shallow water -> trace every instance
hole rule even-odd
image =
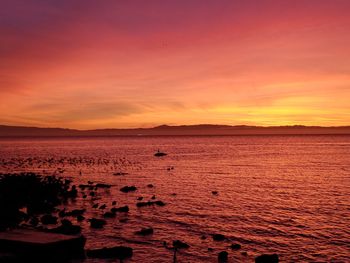
[[[229,262],[252,262],[255,256],[264,253],[278,253],[282,262],[350,262],[350,136],[233,136],[211,137],[137,137],[79,138],[0,139],[0,172],[36,171],[42,174],[56,174],[72,178],[76,184],[92,181],[113,184],[110,190],[100,190],[96,200],[79,198],[70,206],[87,208],[87,218],[101,216],[102,210],[90,208],[93,203],[106,204],[111,209],[111,202],[117,200],[117,206],[130,205],[129,214],[119,213],[115,219],[109,219],[105,228],[100,230],[90,229],[87,222],[83,222],[84,234],[88,239],[86,247],[90,248],[123,244],[134,248],[134,255],[130,262],[172,262],[172,251],[165,248],[162,243],[178,239],[188,243],[191,247],[178,253],[178,262],[217,262],[217,253],[223,250],[229,251]],[[142,196],[146,202],[153,196],[167,204],[163,207],[136,207],[137,197]],[[154,234],[146,237],[136,236],[134,232],[146,226],[154,227]],[[123,193],[118,190],[124,185],[135,185],[139,189],[133,193]],[[229,240],[215,243],[211,237],[212,232],[224,234]],[[152,155],[158,148],[168,153],[165,157],[157,158]],[[227,247],[233,243],[241,243],[242,249],[235,252]],[[114,176],[114,172],[128,172],[123,176]],[[218,191],[218,195],[213,195],[211,191]],[[118,221],[127,218],[127,223]],[[249,256],[241,255],[244,250]],[[153,188],[146,187],[151,183]]]

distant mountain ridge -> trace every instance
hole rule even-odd
[[[257,135],[288,134],[292,135],[305,134],[350,134],[350,126],[327,127],[294,125],[295,126],[274,126],[266,127],[256,126],[238,125],[236,126],[224,125],[200,124],[198,125],[185,125],[175,126],[163,125],[150,128],[113,129],[105,129],[83,130],[59,128],[42,128],[36,127],[14,126],[0,125],[0,137],[46,137],[61,136],[65,137],[84,136],[146,136],[169,135]]]

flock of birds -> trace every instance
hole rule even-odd
[[[133,170],[140,170],[144,167],[139,162],[131,161],[125,158],[121,158],[81,157],[49,157],[44,158],[34,157],[30,157],[26,158],[1,158],[0,161],[1,172],[19,172],[28,171],[39,172],[43,174],[52,174],[57,175],[66,172],[75,173],[77,170],[81,175],[83,170],[87,170],[92,173],[95,172],[108,172],[119,171],[124,169]]]

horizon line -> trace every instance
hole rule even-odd
[[[109,128],[101,128],[81,129],[77,128],[59,127],[46,127],[34,126],[16,125],[0,124],[0,127],[23,128],[49,129],[57,129],[77,131],[88,131],[111,130],[136,130],[140,129],[147,130],[145,129],[168,128],[192,127],[206,126],[234,128],[240,127],[253,128],[350,128],[350,123],[349,125],[331,126],[305,125],[298,124],[284,125],[255,125],[239,124],[235,125],[223,124],[216,124],[200,123],[198,124],[180,124],[176,125],[162,124],[154,126],[148,127],[134,127],[130,128],[124,127],[115,128],[117,127]]]

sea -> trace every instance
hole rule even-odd
[[[33,138],[0,138],[0,173],[35,172],[42,175],[53,175],[70,178],[76,186],[90,182],[110,184],[111,188],[97,190],[95,196],[90,196],[88,191],[79,194],[76,200],[66,204],[69,208],[86,208],[85,218],[102,218],[103,213],[112,208],[112,202],[116,201],[116,207],[128,205],[130,210],[126,213],[121,212],[114,218],[108,218],[105,227],[101,229],[91,229],[88,220],[72,223],[82,225],[82,233],[87,238],[86,249],[90,249],[120,245],[133,247],[133,258],[124,262],[173,262],[172,240],[181,240],[189,245],[189,249],[179,249],[176,254],[177,262],[218,262],[218,252],[228,251],[228,262],[254,262],[255,257],[262,254],[278,254],[281,262],[350,262],[350,136],[336,135],[264,135],[260,136],[164,136]],[[142,197],[142,201],[161,200],[166,206],[136,206]],[[136,230],[153,227],[153,234],[145,236],[135,235]],[[125,186],[137,186],[137,191],[125,193],[119,190]],[[213,241],[213,234],[225,235],[224,241]],[[84,262],[116,262],[87,258]],[[158,150],[168,155],[161,157],[153,156]],[[241,244],[241,249],[231,249],[231,244]],[[105,203],[106,209],[99,209]]]

